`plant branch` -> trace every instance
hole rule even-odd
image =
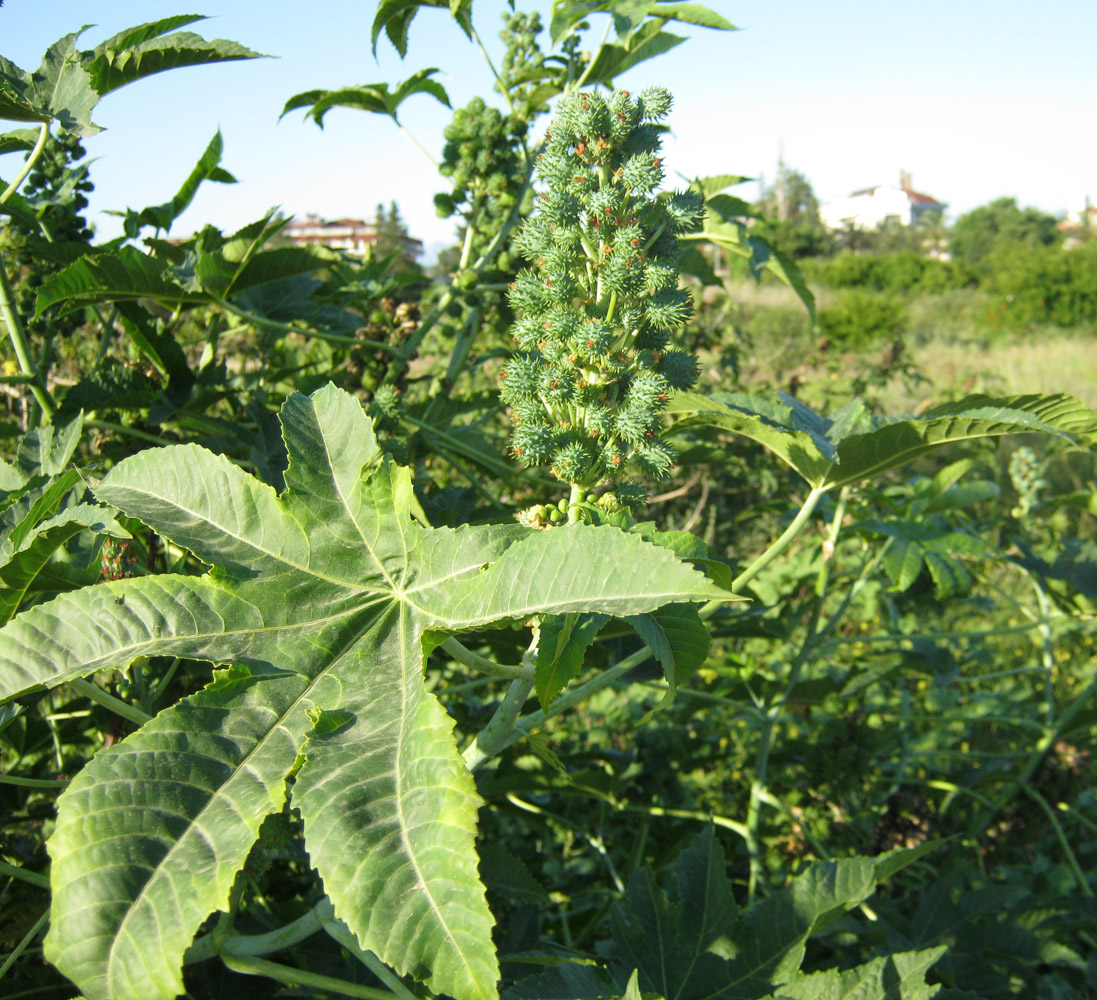
[[[0,876],[6,876],[18,879],[48,890],[50,885],[48,876],[26,870],[10,863],[0,860]]]
[[[28,338],[15,306],[14,293],[8,277],[5,265],[0,259],[0,315],[7,329],[21,372],[30,379],[29,384],[33,395],[47,421],[51,422],[57,410],[57,404],[53,399],[43,378],[34,362]]]
[[[75,678],[67,682],[73,690],[121,717],[140,726],[149,721],[152,717],[139,709],[111,695],[93,683],[83,678]]]
[[[34,167],[44,148],[49,135],[50,122],[43,122],[40,127],[39,134],[35,144],[25,161],[23,166],[12,181],[0,195],[0,205],[4,204],[16,191]]]
[[[775,558],[782,553],[797,536],[806,524],[817,504],[826,491],[823,487],[813,487],[799,512],[781,535],[765,550],[750,563],[735,579],[732,584],[732,590],[738,590],[751,580]]]
[[[523,657],[523,662],[518,675],[512,682],[489,722],[463,753],[468,769],[473,770],[488,758],[498,753],[513,742],[513,735],[520,712],[533,689],[535,681],[536,659],[540,635],[539,626],[534,628],[533,638]]]
[[[524,667],[500,664],[469,649],[455,637],[451,636],[440,645],[444,650],[458,662],[469,668],[499,679],[513,680],[519,678],[522,674]]]

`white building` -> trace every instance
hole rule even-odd
[[[916,191],[911,188],[909,176],[903,173],[899,186],[878,186],[853,192],[850,196],[823,204],[820,208],[821,221],[830,229],[847,229],[851,227],[863,230],[876,230],[891,220],[907,227],[916,224],[924,215],[943,211],[947,206],[928,195]]]

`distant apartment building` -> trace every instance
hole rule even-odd
[[[348,218],[325,220],[316,215],[308,214],[301,218],[295,218],[283,228],[282,233],[294,246],[313,246],[318,245],[345,251],[363,257],[368,247],[377,241],[378,235],[376,222]],[[404,242],[408,257],[414,259],[423,253],[423,242],[406,236]]]
[[[903,172],[898,186],[877,186],[856,191],[847,197],[820,205],[820,218],[828,228],[836,230],[854,228],[864,230],[877,229],[891,221],[910,227],[927,215],[943,212],[947,205],[926,194],[917,191],[912,188],[909,174]]]

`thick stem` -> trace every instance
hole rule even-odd
[[[539,640],[539,626],[534,631],[531,643],[523,657],[523,663],[519,675],[514,679],[491,719],[463,754],[467,767],[472,770],[510,744],[521,709],[531,694],[535,681],[536,659]]]
[[[498,679],[514,680],[522,675],[523,667],[499,664],[470,650],[452,635],[443,642],[441,648],[463,665]]]
[[[44,889],[50,889],[50,884],[48,876],[26,870],[10,863],[0,860],[0,876],[12,877]]]
[[[33,359],[29,342],[21,320],[15,308],[14,295],[4,264],[0,260],[0,315],[7,329],[20,370],[33,380],[29,383],[33,395],[47,422],[51,422],[57,407]]]
[[[336,995],[363,998],[367,1000],[392,1000],[393,995],[390,991],[356,984],[352,982],[325,975],[305,971],[256,957],[221,954],[222,959],[227,967],[234,972],[269,977],[288,986],[303,986],[331,992]]]
[[[746,824],[748,832],[747,845],[750,858],[750,869],[748,885],[748,900],[753,901],[762,873],[760,833],[761,806],[767,795],[768,764],[776,731],[781,723],[784,710],[814,647],[820,618],[830,576],[831,556],[835,550],[845,511],[849,488],[844,488],[841,492],[824,544],[826,556],[817,576],[815,601],[803,640],[791,667],[785,687],[777,701],[765,711],[757,758],[751,785]],[[819,497],[809,498],[796,519],[800,520],[806,510],[810,514]],[[766,551],[772,553],[781,540]]]
[[[326,898],[301,917],[287,925],[263,934],[249,935],[231,933],[219,939],[215,932],[196,940],[185,953],[184,964],[194,964],[225,953],[243,956],[258,956],[280,951],[308,938],[322,929],[325,916],[330,916],[330,904]],[[326,903],[328,910],[323,909]]]
[[[149,721],[152,717],[139,709],[111,695],[93,683],[83,678],[74,678],[67,683],[73,690],[123,718],[140,726]]]

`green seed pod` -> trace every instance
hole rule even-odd
[[[696,360],[693,356],[677,350],[670,350],[663,354],[659,364],[659,372],[664,377],[671,388],[684,391],[693,387],[699,375],[699,368]]]
[[[591,459],[582,445],[576,441],[561,448],[553,455],[551,471],[560,480],[568,483],[580,481],[590,469]]]
[[[529,424],[516,428],[512,437],[512,451],[522,464],[526,466],[545,464],[554,454],[557,436],[553,429],[543,424]]]
[[[538,395],[542,370],[538,360],[527,355],[515,355],[500,371],[501,397],[506,404],[513,405],[520,402],[534,400]]]

